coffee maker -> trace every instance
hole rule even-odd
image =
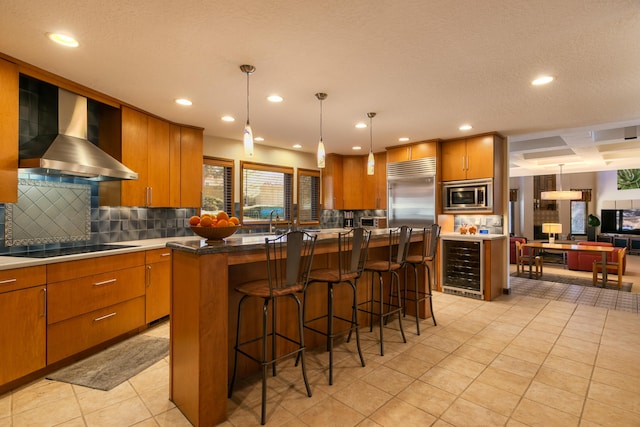
[[[343,214],[343,227],[346,228],[353,228],[354,226],[354,215],[353,211],[345,211]]]

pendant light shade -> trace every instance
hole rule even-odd
[[[372,119],[376,116],[376,112],[370,112],[366,114],[370,119],[370,151],[368,156],[367,167],[367,175],[374,175],[375,167],[375,160],[374,155],[372,149],[372,139],[373,141],[372,134]]]
[[[327,93],[316,93],[315,95],[318,100],[320,100],[320,137],[317,149],[317,168],[325,168],[325,162],[326,156],[322,133],[322,121],[323,117],[322,102],[327,97]]]
[[[541,200],[582,200],[582,191],[562,191],[562,170],[563,164],[560,164],[560,179],[559,190],[553,191],[547,191],[541,192]]]
[[[247,75],[247,88],[246,92],[247,108],[247,118],[246,123],[243,134],[243,140],[244,146],[245,156],[249,157],[253,157],[254,151],[254,142],[252,130],[250,125],[249,112],[249,75],[255,72],[255,66],[245,64],[240,66],[241,71]]]

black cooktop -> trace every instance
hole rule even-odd
[[[96,245],[51,249],[26,252],[2,254],[0,256],[24,257],[37,258],[44,258],[85,253],[104,251],[125,248],[135,247],[135,245],[100,244]]]

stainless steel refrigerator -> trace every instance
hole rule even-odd
[[[389,228],[404,225],[415,227],[425,227],[435,223],[435,190],[436,158],[424,158],[410,161],[387,163],[387,175],[388,197],[387,211]]]

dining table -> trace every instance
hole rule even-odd
[[[592,252],[600,253],[602,257],[602,272],[603,284],[607,284],[607,270],[606,265],[609,254],[613,252],[616,248],[612,246],[603,246],[583,245],[563,243],[533,242],[525,242],[522,247],[530,248],[529,253],[529,278],[532,278],[532,270],[533,260],[541,251],[548,250],[564,251],[565,252],[571,251]]]

